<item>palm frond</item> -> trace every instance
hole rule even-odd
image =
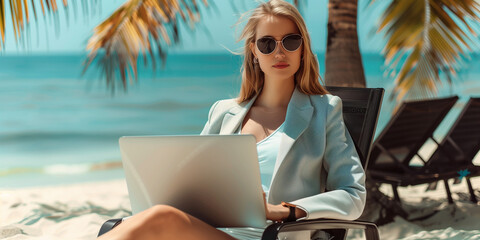
[[[478,1],[471,0],[403,0],[401,1],[392,1],[385,11],[381,21],[379,31],[384,30],[388,40],[383,51],[386,65],[390,64],[389,71],[396,71],[400,62],[402,64],[395,78],[394,96],[399,100],[403,99],[412,88],[419,88],[415,91],[425,96],[436,95],[438,86],[442,84],[440,73],[445,73],[450,84],[452,78],[461,67],[462,58],[467,54],[464,50],[472,50],[477,44],[476,34],[471,24],[479,21],[480,5]]]
[[[13,27],[13,34],[17,43],[25,34],[26,26],[30,23],[31,19],[31,15],[30,10],[32,10],[34,19],[37,20],[37,14],[35,5],[34,0],[29,1],[27,0],[8,0],[11,16],[11,23]],[[4,46],[6,34],[5,4],[5,0],[0,0],[0,50]],[[39,0],[42,11],[44,16],[49,13],[56,14],[58,11],[57,0]],[[63,4],[65,8],[69,5],[67,0],[62,0]],[[95,2],[99,0],[93,0]]]
[[[137,64],[139,55],[143,53],[143,58],[146,65],[147,54],[149,55],[154,69],[156,62],[156,51],[163,63],[166,58],[165,49],[166,45],[178,42],[179,38],[178,25],[178,15],[186,23],[193,27],[194,23],[199,20],[200,15],[197,0],[130,0],[117,9],[113,14],[95,28],[93,36],[88,40],[87,50],[90,51],[85,62],[84,72],[87,70],[93,61],[98,61],[102,72],[106,79],[108,85],[113,91],[118,77],[119,77],[125,90],[127,87],[127,80],[137,79]],[[203,0],[204,5],[207,6],[207,1]]]
[[[5,9],[4,0],[0,0],[0,48],[2,47],[5,41]]]

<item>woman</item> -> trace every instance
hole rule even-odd
[[[339,98],[331,95],[319,84],[318,62],[312,52],[309,35],[302,17],[294,6],[282,0],[272,0],[258,6],[252,13],[240,37],[245,42],[242,84],[239,98],[219,101],[212,106],[202,134],[252,134],[256,137],[260,164],[262,184],[265,190],[267,219],[274,221],[323,218],[348,219],[357,219],[361,214],[364,207],[366,192],[364,185],[364,173],[353,143],[343,123],[341,102]],[[227,229],[219,230],[190,215],[172,207],[162,205],[153,207],[132,217],[99,239],[231,239],[256,236],[261,237],[262,229]]]

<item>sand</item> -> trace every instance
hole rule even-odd
[[[94,239],[102,223],[108,219],[121,217],[130,215],[130,205],[125,182],[120,180],[106,182],[86,183],[64,186],[27,188],[14,190],[0,190],[0,239],[16,240],[25,239],[39,240],[74,239],[83,240]],[[455,203],[451,206],[447,202],[445,192],[441,185],[434,191],[425,192],[426,185],[399,189],[406,209],[414,216],[428,215],[434,211],[438,211],[431,217],[421,221],[410,221],[397,217],[394,222],[380,227],[381,239],[480,239],[480,206],[468,201],[469,197],[465,181],[459,184],[451,186]],[[480,178],[472,178],[478,196],[480,185]]]
[[[63,240],[68,239],[95,239],[101,224],[108,219],[129,216],[131,212],[125,180],[115,180],[117,181],[86,183],[63,186],[29,188],[14,190],[0,190],[0,239],[16,240],[27,239]]]
[[[80,240],[95,239],[99,229],[103,222],[111,218],[118,218],[131,215],[131,210],[125,180],[104,181],[61,186],[14,189],[0,189],[0,239],[17,240],[25,239],[32,240],[50,240],[63,239]],[[474,204],[469,201],[469,196],[465,180],[455,186],[452,179],[450,186],[453,194],[454,204],[448,204],[443,184],[439,184],[436,190],[425,192],[427,185],[399,188],[399,193],[403,201],[403,206],[410,214],[409,220],[397,216],[392,223],[379,227],[380,234],[382,239],[480,239],[480,205]],[[480,176],[471,179],[478,199],[480,199]],[[421,151],[427,156],[433,150],[430,144]],[[391,195],[391,188],[386,185],[382,185],[381,190]],[[413,221],[410,219],[418,218],[427,215],[432,215],[424,220]],[[480,161],[480,153],[474,162],[478,165]]]

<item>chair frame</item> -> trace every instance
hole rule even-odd
[[[369,222],[356,220],[354,221],[343,220],[329,219],[316,219],[314,220],[308,220],[291,222],[281,223],[276,223],[272,224],[266,228],[262,236],[262,240],[274,240],[278,239],[278,235],[280,232],[301,231],[329,230],[330,229],[361,229],[365,231],[365,238],[368,240],[378,240],[380,239],[377,226],[373,223]],[[337,239],[344,239],[346,235],[345,233],[343,236]]]

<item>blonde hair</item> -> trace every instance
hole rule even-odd
[[[261,70],[258,64],[254,64],[254,55],[249,46],[250,44],[255,42],[256,38],[256,27],[263,17],[268,16],[279,16],[288,18],[296,25],[299,30],[300,34],[303,38],[303,52],[300,67],[296,73],[294,79],[301,92],[309,95],[322,94],[328,93],[328,91],[320,85],[319,80],[323,82],[319,73],[319,66],[316,58],[311,49],[311,41],[304,21],[301,15],[298,11],[295,6],[283,0],[271,0],[261,4],[253,10],[251,15],[242,31],[238,41],[245,40],[244,53],[244,61],[241,69],[242,73],[242,81],[240,93],[238,99],[238,103],[249,100],[260,92],[264,83],[264,74]]]

